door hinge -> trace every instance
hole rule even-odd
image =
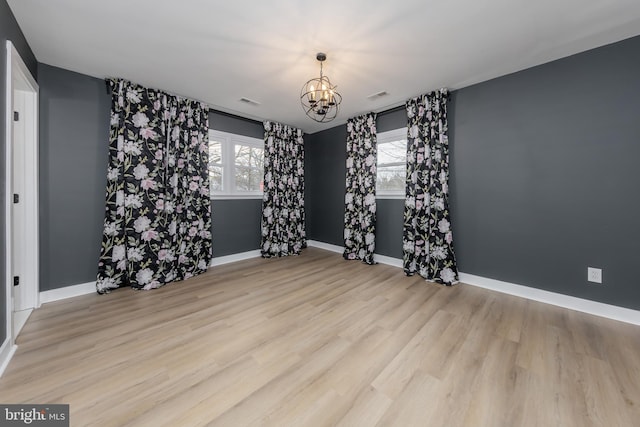
[[[19,203],[19,194],[13,194],[13,203]]]
[[[18,111],[14,111],[14,116],[13,120],[15,121],[19,121],[19,113]]]
[[[13,279],[13,286],[18,286],[20,281],[19,278],[19,276],[14,276]]]

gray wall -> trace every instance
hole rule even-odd
[[[5,164],[5,140],[6,90],[5,86],[6,78],[6,40],[11,40],[33,76],[37,81],[37,63],[35,57],[5,0],[0,0],[0,84],[0,207],[0,254],[0,281],[3,285],[0,291],[0,346],[6,338],[6,295],[5,290],[7,285],[4,279],[6,274],[5,257],[5,248],[6,240],[5,231],[6,221],[4,209],[6,201],[5,188],[6,184],[5,177],[6,173]]]
[[[346,155],[345,147],[346,141],[346,126],[342,125],[320,132],[304,136],[305,148],[305,209],[306,231],[308,239],[343,246],[344,199],[345,189]]]
[[[237,199],[235,200],[212,200],[212,252],[214,257],[229,255],[260,249],[261,237],[261,223],[262,199]]]
[[[260,139],[264,139],[264,128],[262,122],[244,118],[230,114],[213,110],[210,110],[209,117],[209,124],[211,129]]]
[[[632,268],[640,258],[640,202],[637,185],[640,181],[640,169],[636,164],[640,154],[640,36],[459,90],[454,92],[449,106],[451,154],[451,205],[454,242],[460,271],[481,276],[640,310],[640,288]],[[310,239],[341,245],[346,130],[341,126],[309,136],[307,140],[307,181],[313,183],[313,192],[307,196],[312,209],[308,224]],[[401,258],[402,200],[379,200],[377,253]],[[407,125],[402,112],[396,111],[378,116],[378,132]],[[587,284],[586,266],[603,268],[604,285]]]
[[[40,291],[95,281],[102,234],[108,153],[110,98],[103,80],[44,64],[38,64],[40,92]],[[213,256],[220,256],[258,249],[260,245],[261,200],[217,200],[212,203]],[[238,118],[227,114],[211,111],[210,126],[219,130],[263,138],[263,129],[261,123]]]
[[[108,151],[110,100],[105,81],[40,63],[38,67],[40,90],[40,289],[44,291],[71,285],[95,281],[101,240],[105,206],[106,171],[108,162]]]
[[[640,288],[633,268],[640,259],[640,201],[638,189],[640,173],[637,163],[640,156],[640,36],[457,91],[451,104],[452,208],[455,245],[461,271],[482,276],[640,310]],[[588,266],[603,268],[603,285],[589,284],[586,279]]]

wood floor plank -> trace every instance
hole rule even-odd
[[[354,400],[349,402],[350,407],[344,415],[336,424],[337,427],[364,427],[373,426],[378,423],[393,401],[373,387],[366,387],[360,391]]]
[[[640,327],[605,319],[462,284],[448,288],[404,275],[400,269],[380,264],[372,266],[342,259],[340,255],[310,247],[300,255],[278,259],[254,259],[213,267],[206,274],[150,292],[120,289],[107,295],[87,295],[47,304],[33,312],[17,340],[19,348],[0,381],[0,403],[69,403],[72,426],[280,426],[385,426],[562,427],[637,426],[640,413]]]
[[[392,399],[395,400],[404,389],[409,381],[413,379],[417,370],[424,361],[428,351],[455,316],[449,313],[442,311],[438,311],[418,332],[396,357],[391,361],[380,375],[374,380],[373,385]]]
[[[427,420],[431,411],[437,403],[433,397],[439,394],[440,386],[440,381],[419,370],[415,370],[409,379],[406,386],[393,402],[382,418],[376,425],[381,427],[406,426],[425,426],[429,425]]]

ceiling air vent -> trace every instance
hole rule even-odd
[[[259,102],[245,97],[241,97],[243,98],[240,98],[240,102],[241,102],[252,105],[259,106],[260,104]]]
[[[368,96],[366,97],[370,100],[375,100],[381,97],[388,95],[389,94],[385,91],[382,91],[375,93]]]

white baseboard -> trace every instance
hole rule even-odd
[[[96,292],[96,281],[75,285],[67,286],[60,288],[42,292],[40,294],[40,302],[41,304],[93,293]],[[214,258],[212,259],[211,266],[215,266],[252,258],[259,257],[261,254],[260,250],[256,250],[247,252]]]
[[[640,311],[584,299],[530,287],[477,276],[460,272],[459,277],[460,282],[470,285],[553,305],[598,316],[633,324],[640,325]],[[310,240],[308,246],[327,250],[338,253],[343,253],[343,248],[339,246],[316,241]],[[397,258],[389,257],[376,254],[374,258],[377,262],[397,267],[402,268],[402,260]]]
[[[467,284],[508,294],[565,308],[582,312],[637,325],[640,325],[640,311],[575,297],[530,287],[464,273],[459,273],[460,281]]]
[[[14,354],[17,348],[16,344],[10,344],[11,339],[8,336],[0,348],[0,378],[3,374]]]
[[[213,258],[210,265],[211,267],[230,263],[248,259],[259,257],[261,256],[261,251],[259,250],[250,251],[241,253],[218,257]]]
[[[97,292],[96,291],[96,281],[76,285],[66,286],[61,288],[40,292],[40,303],[46,303],[65,299]]]
[[[310,247],[314,247],[322,249],[341,254],[344,252],[344,247],[317,241],[309,240],[306,244]],[[374,254],[374,261],[384,264],[389,265],[396,267],[403,268],[402,259],[395,258],[378,254]]]
[[[401,259],[391,257],[382,255],[374,254],[374,260],[377,262],[388,265],[400,268],[403,268],[403,260]]]
[[[345,251],[343,247],[327,243],[313,240],[308,240],[307,242],[307,246],[310,247],[314,247],[341,254]]]

